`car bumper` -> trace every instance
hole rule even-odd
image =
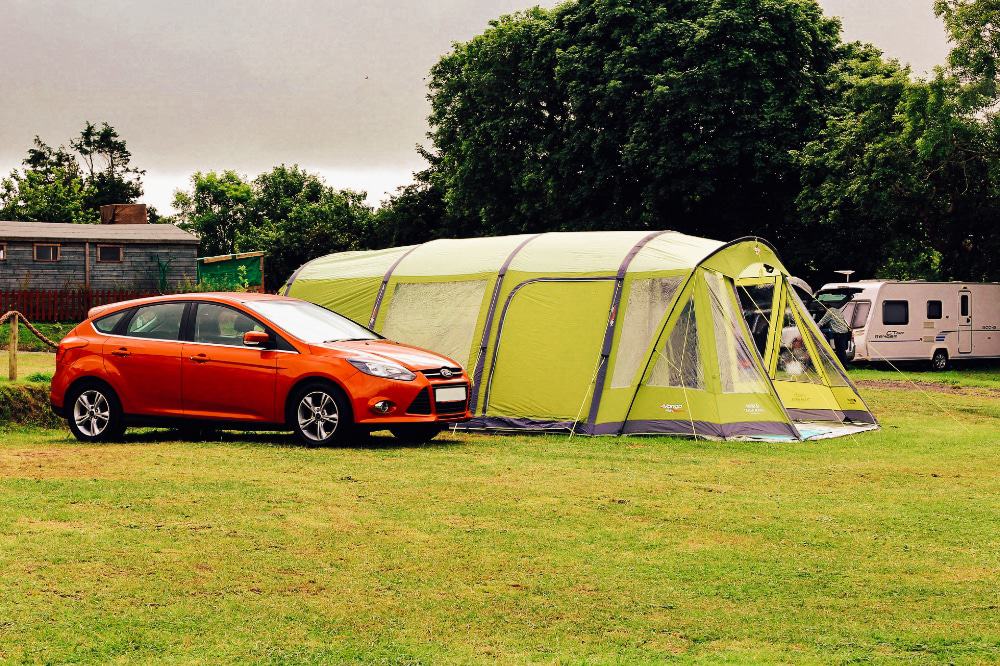
[[[472,418],[468,408],[471,391],[470,383],[467,377],[457,377],[448,381],[431,381],[419,375],[417,380],[410,382],[387,381],[375,378],[364,378],[362,386],[354,385],[358,390],[352,404],[356,424],[370,428],[409,423],[460,423]],[[439,389],[451,389],[464,388],[465,398],[460,400],[438,398],[445,393],[439,393]],[[383,401],[391,402],[391,409],[383,414],[377,407]]]

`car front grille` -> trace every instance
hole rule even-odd
[[[406,412],[410,414],[423,415],[431,415],[431,402],[429,388],[425,388],[420,391],[407,409]]]
[[[466,401],[459,401],[457,402],[440,402],[436,403],[436,410],[438,414],[449,414],[464,413],[466,410]]]
[[[421,370],[421,372],[425,377],[433,379],[450,379],[460,377],[462,373],[462,369],[459,367],[446,367],[452,373],[451,377],[445,378],[441,372],[446,368],[440,368]]]

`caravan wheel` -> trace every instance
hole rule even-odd
[[[949,362],[947,351],[943,350],[936,350],[932,358],[931,363],[933,370],[938,371],[942,371],[948,369],[948,360]]]

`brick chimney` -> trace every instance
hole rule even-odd
[[[100,206],[101,224],[148,224],[148,218],[146,204],[109,204]]]

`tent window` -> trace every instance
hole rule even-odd
[[[775,380],[822,384],[822,379],[817,371],[815,363],[805,343],[804,339],[790,305],[786,306],[780,341],[780,349]]]
[[[705,385],[698,340],[698,330],[694,307],[694,299],[690,298],[674,324],[664,346],[658,350],[658,359],[649,378],[648,384],[653,386],[698,389],[704,389]]]
[[[633,379],[646,357],[647,350],[657,333],[662,320],[682,281],[681,277],[636,280],[632,282],[621,330],[611,388],[631,387]]]
[[[723,393],[769,393],[768,384],[760,372],[756,360],[741,331],[743,325],[729,286],[721,275],[706,271],[706,279],[711,295],[714,335],[720,374],[720,380]]]
[[[486,286],[486,280],[469,281],[414,283],[397,283],[381,333],[390,339],[425,348],[449,357],[466,368],[470,363],[470,351]]]
[[[754,342],[762,358],[765,356],[770,327],[772,307],[774,294],[774,284],[751,286],[739,286],[738,291],[745,320]]]

